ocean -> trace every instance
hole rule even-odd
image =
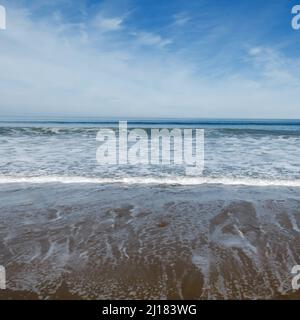
[[[165,165],[140,164],[132,165],[101,165],[96,160],[96,153],[99,142],[95,139],[100,128],[109,128],[117,132],[118,121],[114,120],[53,120],[19,121],[3,120],[0,125],[0,264],[6,268],[7,290],[0,293],[0,298],[65,299],[71,298],[86,299],[262,299],[282,298],[287,299],[300,297],[292,287],[292,268],[300,263],[300,121],[292,120],[128,120],[128,128],[142,128],[149,132],[153,128],[204,129],[204,169],[202,174],[190,176],[185,175],[185,166],[172,163]]]

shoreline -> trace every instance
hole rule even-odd
[[[7,293],[0,291],[0,299],[78,299],[272,299],[299,299],[299,294],[291,288],[292,277],[291,272],[292,266],[300,263],[300,189],[288,187],[259,187],[214,185],[182,186],[67,184],[54,183],[50,184],[0,184],[1,203],[0,208],[0,260],[7,270]]]

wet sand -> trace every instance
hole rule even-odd
[[[0,184],[0,264],[6,266],[7,278],[7,290],[0,291],[0,299],[300,299],[300,293],[293,291],[291,285],[292,277],[291,270],[294,265],[300,264],[300,188],[208,185],[195,186],[67,184],[58,183],[40,184],[12,184]]]

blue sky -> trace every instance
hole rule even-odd
[[[7,29],[0,32],[0,116],[41,116],[156,117],[278,118],[300,118],[299,98],[300,72],[300,31],[291,29],[292,7],[300,1],[286,0],[188,0],[111,0],[107,1],[85,0],[8,0],[0,0],[7,10]]]

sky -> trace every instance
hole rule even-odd
[[[30,0],[0,0],[0,5],[5,6],[7,13],[7,29],[0,31],[0,117],[53,117],[160,118],[277,118],[300,119],[300,30],[296,31],[291,27],[292,9],[300,0],[144,0]]]

